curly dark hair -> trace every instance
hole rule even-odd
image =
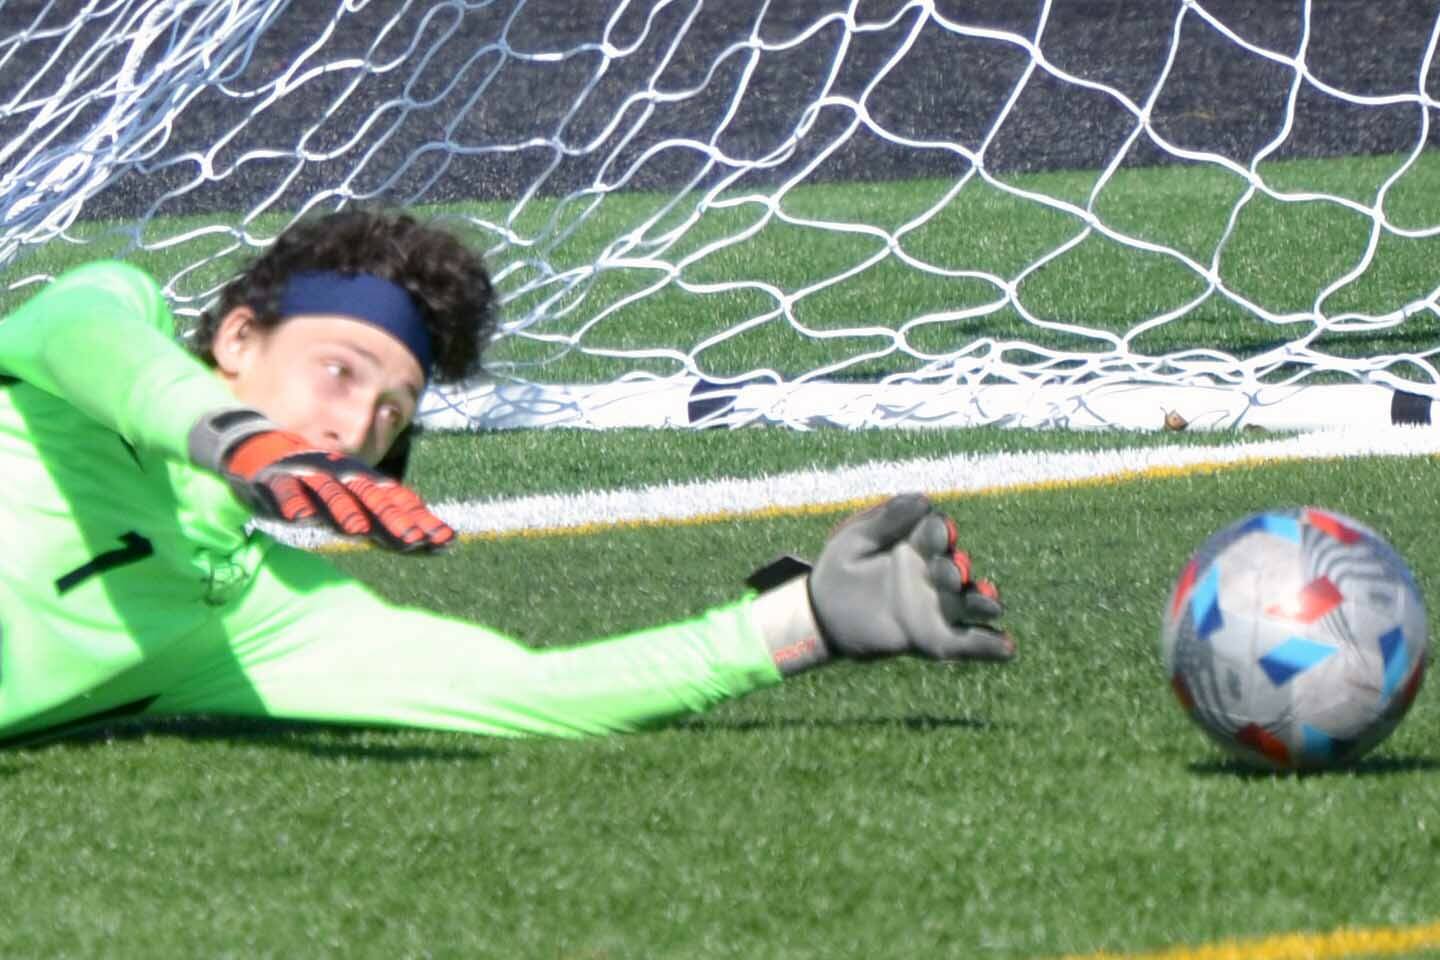
[[[222,318],[237,306],[249,306],[255,313],[255,324],[267,331],[284,322],[277,309],[280,298],[292,274],[311,271],[372,274],[405,288],[420,306],[434,350],[433,380],[448,384],[478,373],[481,356],[496,328],[493,287],[482,258],[448,230],[422,223],[408,214],[374,210],[352,209],[298,221],[282,232],[273,244],[223,289],[216,309],[203,313],[190,335],[191,348],[206,362],[214,367],[213,343]]]

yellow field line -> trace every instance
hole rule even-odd
[[[1440,922],[1405,927],[1343,928],[1327,933],[1293,933],[1246,940],[1227,940],[1211,944],[1172,947],[1158,952],[1117,954],[1106,952],[1067,956],[1060,960],[1339,960],[1350,958],[1390,956],[1417,950],[1440,949]]]
[[[726,522],[806,516],[843,515],[873,506],[888,498],[884,495],[871,495],[816,503],[697,513],[682,517],[637,518],[611,521],[604,520],[507,530],[462,532],[457,539],[461,543],[592,535],[627,530],[700,526]],[[1080,477],[1002,483],[981,487],[923,491],[935,500],[954,500],[1066,489],[1085,489],[1146,480],[1175,478],[1202,473],[1271,466],[1303,461],[1318,462],[1344,457],[1281,456],[1271,455],[1197,462],[1183,465],[1161,465]],[[311,548],[323,553],[337,553],[370,548],[370,543],[362,540],[332,540]]]
[[[701,513],[681,517],[631,519],[616,521],[600,521],[516,530],[470,532],[459,536],[461,542],[577,536],[634,529],[686,527],[745,520],[846,514],[871,507],[888,499],[888,495],[873,495],[820,503]],[[1288,457],[1262,456],[1232,460],[1205,461],[1180,466],[1168,465],[1119,471],[1097,476],[1005,483],[982,487],[924,491],[934,500],[953,500],[1068,489],[1094,488],[1144,480],[1173,478],[1207,472],[1283,464],[1302,460],[1317,461],[1312,457]],[[343,546],[352,548],[365,545],[346,542]]]
[[[433,505],[460,530],[459,542],[484,542],[578,536],[630,530],[687,527],[782,517],[841,515],[879,503],[890,493],[905,488],[904,474],[895,472],[905,464],[879,463],[883,482],[844,480],[860,487],[849,493],[837,489],[837,498],[805,499],[782,494],[767,504],[756,500],[753,481],[739,481],[742,490],[731,505],[716,504],[717,497],[703,490],[716,482],[697,482],[695,511],[636,509],[633,497],[650,493],[651,488],[594,493],[596,499],[626,500],[617,515],[606,516],[602,508],[539,520],[531,500],[576,499],[586,495],[519,497],[512,502],[530,518],[523,523],[484,521],[469,523],[464,511],[502,507],[510,501],[439,503]],[[1375,449],[1344,449],[1344,437],[1324,450],[1285,441],[1282,448],[1237,455],[1233,447],[1225,454],[1190,463],[1150,463],[1129,468],[1111,463],[1096,473],[1083,472],[1024,479],[1001,479],[985,485],[947,485],[945,464],[923,459],[917,462],[913,487],[938,500],[959,500],[1046,491],[1090,489],[1136,482],[1308,462],[1334,462],[1358,454],[1393,455],[1396,451],[1383,447],[1397,438],[1383,439],[1377,448],[1373,437],[1367,439]],[[277,526],[265,528],[286,542],[328,552],[367,548],[363,541],[346,541],[321,532],[287,531]],[[655,489],[667,501],[692,495],[685,484]],[[1400,443],[1401,455],[1440,456],[1435,449],[1415,449],[1407,453]],[[994,464],[961,464],[955,470],[984,470]],[[853,474],[857,468],[837,468],[838,475]],[[802,486],[813,483],[813,478],[802,477]]]

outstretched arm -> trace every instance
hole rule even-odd
[[[388,603],[321,557],[275,544],[243,599],[224,613],[223,625],[230,640],[154,702],[150,712],[240,714],[348,724],[417,727],[502,736],[573,737],[635,731],[699,711],[781,681],[765,644],[751,621],[748,597],[687,620],[563,648],[535,649],[482,625]]]
[[[534,650],[483,626],[388,604],[363,585],[341,574],[322,557],[275,545],[247,597],[225,617],[232,641],[221,663],[155,703],[154,710],[247,713],[336,722],[427,727],[505,736],[580,736],[639,730],[777,684],[783,676],[841,657],[861,660],[911,653],[941,659],[1007,659],[1014,649],[1009,637],[992,626],[1001,609],[995,588],[969,577],[968,560],[955,548],[953,524],[922,497],[901,497],[851,519],[829,540],[812,574],[686,620],[567,648]]]

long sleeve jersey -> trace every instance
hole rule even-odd
[[[187,461],[188,431],[204,413],[235,401],[224,384],[173,339],[173,319],[156,284],[138,268],[101,261],[64,274],[0,323],[0,470],[7,492],[0,505],[0,742],[127,712],[220,712],[352,723],[420,726],[490,734],[570,736],[634,730],[780,682],[766,646],[751,622],[748,597],[691,619],[569,648],[536,650],[481,625],[388,603],[320,556],[288,547],[251,528],[249,515],[220,477]]]

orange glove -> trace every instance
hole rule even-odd
[[[293,523],[320,521],[343,535],[367,537],[387,549],[409,552],[442,548],[455,540],[455,531],[434,515],[414,492],[355,458],[323,451],[296,434],[283,431],[255,411],[231,409],[203,418],[190,435],[191,458],[225,476],[237,494],[261,516]]]

